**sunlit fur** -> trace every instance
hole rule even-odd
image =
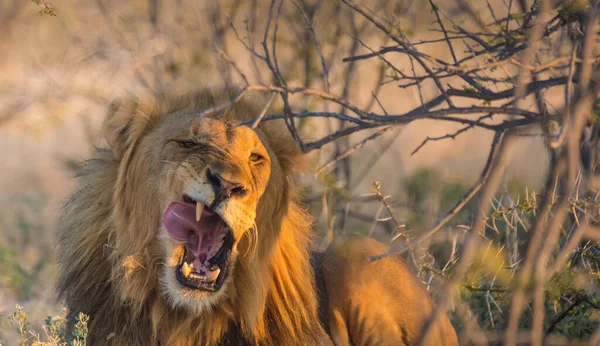
[[[301,160],[294,141],[280,124],[265,122],[257,130],[271,157],[271,172],[265,192],[259,200],[254,230],[246,232],[239,240],[235,265],[219,298],[196,309],[190,309],[182,292],[166,292],[165,287],[174,287],[165,282],[165,268],[178,254],[168,254],[161,219],[164,208],[170,201],[161,200],[162,177],[147,174],[163,163],[149,153],[159,150],[161,143],[151,143],[147,140],[161,123],[177,112],[200,111],[230,98],[236,91],[219,91],[202,90],[182,97],[160,96],[148,102],[123,103],[114,106],[107,122],[106,135],[112,149],[98,149],[78,174],[79,184],[66,204],[59,235],[59,273],[58,290],[69,308],[68,324],[71,328],[79,311],[90,315],[90,344],[155,345],[195,345],[236,344],[234,329],[249,343],[264,345],[320,345],[327,338],[317,318],[316,294],[309,259],[308,247],[311,221],[299,203],[292,173]],[[252,101],[242,101],[212,118],[232,122],[251,119],[261,111]]]
[[[364,236],[355,236],[347,237],[337,236],[324,254],[323,265],[323,276],[329,299],[328,304],[330,335],[336,345],[416,345],[425,326],[435,310],[435,305],[419,278],[414,275],[409,266],[401,257],[392,256],[373,262],[369,261],[368,257],[388,252],[390,248],[372,238]],[[458,346],[457,336],[449,319],[444,313],[437,320],[422,345],[449,346]]]

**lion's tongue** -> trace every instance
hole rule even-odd
[[[181,242],[185,242],[187,248],[194,254],[194,267],[197,271],[201,269],[209,270],[208,266],[206,262],[217,252],[222,244],[222,239],[225,234],[227,229],[226,225],[218,215],[208,208],[204,208],[200,222],[196,221],[196,205],[192,203],[188,203],[181,201],[175,201],[169,205],[163,217],[163,223],[169,235],[176,240]]]

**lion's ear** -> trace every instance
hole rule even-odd
[[[103,125],[103,129],[105,137],[109,145],[116,157],[120,160],[127,149],[133,120],[137,109],[138,103],[134,101],[123,102],[117,101],[113,101],[109,107],[108,113]]]

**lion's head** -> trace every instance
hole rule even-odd
[[[128,318],[146,318],[152,327],[152,333],[166,342],[204,340],[208,343],[218,340],[232,323],[250,340],[295,338],[303,334],[317,335],[321,328],[316,320],[316,301],[308,254],[310,220],[296,201],[292,175],[301,158],[294,139],[278,124],[266,121],[253,130],[248,123],[262,110],[251,101],[243,100],[224,110],[205,116],[201,111],[230,101],[236,91],[220,92],[203,90],[182,97],[160,97],[150,103],[136,102],[114,103],[105,124],[105,133],[113,158],[107,158],[106,154],[88,162],[82,185],[69,201],[61,232],[61,291],[72,309],[88,310],[93,315],[98,306],[90,306],[94,300],[115,300],[126,307],[131,314]],[[97,289],[105,298],[93,298],[94,284],[108,289]],[[111,270],[89,268],[105,267],[109,262]]]
[[[178,120],[168,122],[154,132],[154,138],[147,138],[153,144],[146,146],[151,152],[146,155],[155,169],[151,174],[161,176],[156,185],[163,214],[160,240],[165,248],[166,262],[163,277],[166,293],[173,302],[192,308],[205,306],[207,302],[215,302],[227,289],[228,279],[238,257],[237,245],[242,238],[247,239],[246,247],[257,245],[256,209],[269,184],[273,164],[273,180],[280,180],[282,175],[281,169],[267,143],[261,140],[259,133],[247,126],[212,118],[199,119],[197,114],[177,114]],[[252,250],[247,248],[244,255],[252,256]],[[282,184],[281,180],[272,184]]]

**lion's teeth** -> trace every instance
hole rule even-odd
[[[196,205],[196,221],[198,222],[201,220],[202,214],[204,208],[204,204],[200,202],[197,202]]]
[[[188,278],[191,273],[193,268],[193,263],[190,267],[187,262],[184,262],[181,269],[182,273],[185,278]]]
[[[217,269],[206,272],[206,280],[208,281],[212,281],[216,280],[219,274],[220,274],[220,270],[218,267]]]

